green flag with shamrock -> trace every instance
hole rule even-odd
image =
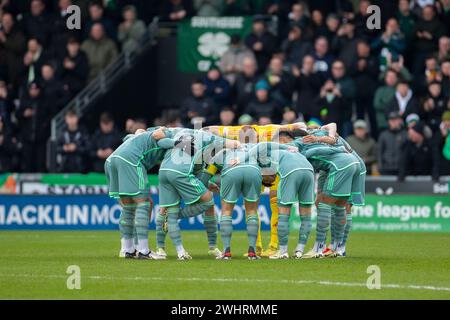
[[[204,72],[210,69],[229,48],[231,34],[240,34],[243,40],[251,31],[252,25],[252,17],[192,17],[191,19],[187,19],[179,23],[177,37],[177,61],[179,71],[186,72]]]

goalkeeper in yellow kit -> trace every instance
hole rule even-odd
[[[292,130],[304,128],[304,123],[297,123],[289,125],[268,125],[262,126],[254,125],[232,126],[212,126],[204,128],[214,134],[229,139],[239,140],[242,143],[255,143],[272,141],[272,138],[281,130]],[[269,195],[270,199],[271,216],[270,239],[268,250],[263,250],[260,228],[260,220],[259,222],[258,235],[256,245],[256,254],[259,256],[268,257],[276,253],[278,249],[278,229],[277,231],[278,220],[277,189],[279,177],[278,176],[272,185],[263,185],[262,188],[269,187],[270,189]],[[213,165],[209,165],[207,169],[209,174],[213,175],[217,172],[217,168]]]

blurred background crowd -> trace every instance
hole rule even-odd
[[[400,181],[408,175],[430,175],[435,181],[441,175],[450,175],[450,0],[400,0],[386,1],[352,0],[317,0],[301,1],[279,0],[106,0],[102,1],[74,0],[0,0],[0,171],[45,172],[46,142],[49,136],[50,119],[124,50],[132,50],[146,31],[146,25],[156,16],[162,21],[175,23],[192,16],[253,16],[252,31],[246,37],[232,36],[229,48],[216,65],[191,83],[191,92],[177,108],[163,110],[158,119],[129,119],[124,123],[116,123],[110,113],[101,114],[98,127],[85,129],[79,121],[79,115],[72,111],[65,113],[66,129],[58,139],[57,148],[60,159],[59,172],[103,171],[103,162],[120,143],[124,133],[151,125],[194,127],[199,121],[204,125],[232,125],[307,122],[318,124],[337,122],[340,133],[363,158],[372,175],[397,175]],[[81,6],[83,19],[81,31],[66,29],[67,9],[72,3]],[[369,29],[366,24],[371,15],[367,8],[374,3],[381,8],[381,29]],[[277,32],[273,34],[267,23],[266,16],[277,16]]]

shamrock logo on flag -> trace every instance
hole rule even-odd
[[[221,57],[225,53],[229,46],[230,41],[230,37],[226,33],[222,32],[215,33],[211,32],[206,32],[199,37],[198,41],[199,43],[198,50],[202,56],[206,57],[210,57],[216,59]]]

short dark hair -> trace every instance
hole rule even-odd
[[[294,139],[295,137],[293,133],[293,131],[289,130],[280,130],[278,133],[279,136],[284,136]]]
[[[364,39],[358,39],[357,42],[357,44],[364,44],[370,47],[370,45],[368,41]]]
[[[402,78],[399,82],[398,80],[397,86],[400,85],[407,85],[409,88],[410,84],[408,81],[407,81],[403,79]]]
[[[301,137],[305,136],[309,134],[308,132],[302,129],[296,129],[292,130],[292,135],[293,133],[294,137]]]
[[[33,37],[35,36],[31,37],[28,39],[28,42],[32,40],[33,40],[42,45],[42,43],[41,39],[38,38],[40,37]]]
[[[222,107],[220,112],[227,111],[231,111],[235,113],[235,111],[232,107],[228,106],[224,106],[226,107]]]
[[[101,2],[97,0],[94,0],[89,3],[89,7],[93,7],[94,6],[98,7],[102,9],[104,9],[104,8]]]
[[[333,61],[332,64],[333,65],[337,63],[341,63],[344,67],[345,70],[345,65],[344,61],[340,59],[337,59]]]
[[[281,137],[285,137],[289,138],[293,140],[296,138],[291,130],[287,130],[281,129],[283,130],[280,130],[274,135],[273,140],[277,140]]]
[[[147,125],[147,121],[146,119],[141,117],[142,118],[135,118],[134,121],[140,123]]]
[[[114,120],[112,116],[109,112],[103,112],[100,116],[100,123],[110,123],[114,122]]]
[[[204,85],[204,83],[201,79],[197,78],[198,79],[194,79],[191,84],[192,85],[199,84]]]
[[[75,37],[70,37],[67,42],[67,44],[73,44],[77,43],[75,44],[80,44],[80,41]]]
[[[54,71],[56,69],[54,63],[51,62],[51,61],[47,61],[43,63],[42,66],[42,67],[47,66],[51,67]]]
[[[238,44],[241,42],[241,36],[238,34],[232,34],[231,37],[231,41],[230,39],[231,44],[237,45]]]
[[[79,116],[77,112],[73,109],[69,109],[65,112],[65,116],[77,116],[77,117]]]

